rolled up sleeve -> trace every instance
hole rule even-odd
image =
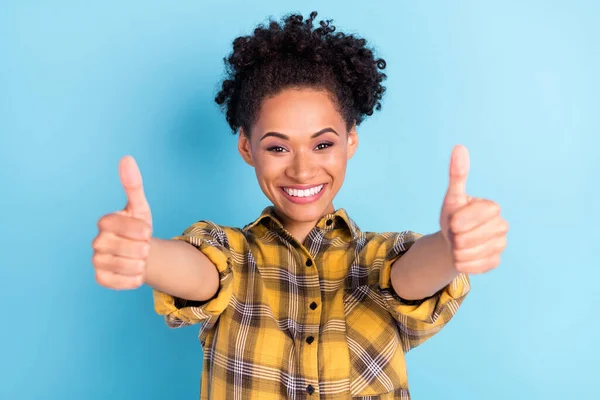
[[[204,323],[203,331],[214,325],[220,316],[227,307],[232,297],[232,284],[233,276],[231,260],[231,253],[227,236],[224,230],[216,224],[206,221],[200,221],[189,227],[179,236],[172,238],[176,240],[181,240],[191,244],[208,257],[211,262],[216,266],[219,273],[219,287],[217,293],[211,299],[204,301],[192,301],[172,296],[166,293],[153,289],[154,309],[159,315],[163,315],[168,326],[173,328],[177,328],[198,323]]]
[[[405,300],[398,296],[392,287],[391,278],[391,270],[393,263],[409,250],[413,243],[424,235],[408,231],[398,234],[392,238],[391,248],[386,253],[379,279],[380,292],[385,300],[389,311],[397,323],[405,353],[421,344],[438,332],[452,319],[470,290],[470,281],[468,275],[460,274],[444,287],[432,296],[418,300]]]

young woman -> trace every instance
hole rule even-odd
[[[328,21],[315,25],[316,12],[305,20],[298,14],[256,29],[252,35],[237,38],[226,64],[228,76],[216,98],[234,133],[239,133],[238,150],[245,161],[255,169],[260,188],[272,203],[255,221],[242,228],[224,227],[209,221],[198,221],[172,240],[153,239],[151,212],[143,191],[141,175],[132,157],[122,158],[119,175],[129,200],[124,210],[101,217],[98,235],[93,243],[96,278],[101,285],[115,289],[133,289],[145,283],[154,288],[155,309],[173,328],[200,322],[200,339],[205,352],[201,391],[202,399],[409,399],[409,393],[404,354],[439,331],[452,318],[470,289],[468,274],[484,272],[497,266],[506,242],[507,225],[496,202],[469,197],[465,191],[469,162],[465,147],[456,146],[451,157],[448,189],[441,208],[439,232],[424,236],[412,232],[378,233],[361,231],[344,209],[334,209],[333,201],[344,180],[347,162],[358,148],[357,126],[377,108],[384,92],[384,60],[376,59],[362,38],[337,32]]]

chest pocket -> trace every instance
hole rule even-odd
[[[371,396],[384,395],[399,390],[407,389],[406,367],[397,325],[387,308],[385,300],[379,292],[378,280],[366,276],[360,279],[347,279],[344,289],[344,311],[346,323],[346,340],[348,345],[350,358],[350,387],[352,396]]]

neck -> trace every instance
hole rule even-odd
[[[306,238],[311,231],[316,225],[320,218],[335,211],[333,204],[331,203],[324,211],[321,216],[317,219],[313,221],[299,221],[295,220],[276,210],[276,214],[281,221],[285,230],[291,234],[299,243],[303,244]]]

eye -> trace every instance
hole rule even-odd
[[[322,142],[324,143],[319,143],[316,147],[317,150],[322,150],[332,146],[333,144],[334,143],[326,142]]]
[[[272,152],[284,152],[286,151],[283,147],[279,146],[274,146],[267,148],[267,151]]]

